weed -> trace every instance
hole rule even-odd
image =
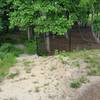
[[[82,76],[78,79],[77,80],[73,80],[70,84],[70,87],[73,88],[80,88],[82,84],[88,82],[88,79],[86,77]]]
[[[16,62],[16,57],[11,53],[6,53],[8,54],[4,55],[2,59],[0,57],[0,78],[2,78],[6,76],[8,74],[9,68],[13,66]]]
[[[100,63],[99,59],[100,61],[100,56],[95,55],[91,55],[86,58],[86,62],[88,63],[88,75],[100,76]]]
[[[18,48],[17,48],[13,45],[9,43],[5,43],[3,44],[2,44],[0,48],[0,52],[2,53],[2,52],[6,54],[7,53],[12,53],[16,56],[18,56],[24,52],[20,49]]]
[[[23,62],[24,66],[26,66],[27,67],[31,65],[29,64],[33,63],[29,61],[25,61]]]
[[[26,41],[25,45],[26,47],[25,52],[29,54],[35,54],[36,52],[36,42],[34,41]]]
[[[95,49],[97,50],[84,50],[80,51],[76,52],[78,51],[68,52],[61,52],[57,55],[59,55],[59,59],[63,62],[61,63],[65,63],[64,64],[68,62],[64,60],[66,58],[64,57],[69,57],[72,61],[72,59],[76,59],[79,58],[84,60],[86,64],[87,62],[88,66],[88,75],[91,75],[100,76],[100,55],[98,55],[100,50],[100,49]],[[73,64],[78,67],[81,67],[79,63],[78,62],[74,62]]]
[[[50,71],[53,71],[57,69],[56,67],[52,67],[51,66]]]
[[[15,72],[17,73],[10,73],[12,74],[8,75],[8,78],[12,79],[17,76],[19,75],[19,71]]]
[[[40,92],[39,87],[35,87],[35,92],[38,92],[36,93]]]
[[[23,63],[25,67],[24,70],[25,68],[26,73],[30,73],[31,71],[31,69],[30,64],[33,62],[28,61],[24,61],[24,63]]]
[[[78,80],[74,80],[70,85],[71,88],[78,88],[82,85],[81,84]]]
[[[1,87],[0,90],[1,93],[3,91]]]
[[[97,66],[91,67],[89,68],[88,75],[100,76],[100,65],[95,65]]]
[[[72,62],[72,66],[73,65],[76,67],[80,68],[80,64],[79,61],[76,61]]]

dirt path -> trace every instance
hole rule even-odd
[[[63,100],[67,97],[65,97],[66,91],[66,84],[67,82],[66,77],[70,78],[70,74],[68,71],[67,75],[63,66],[56,58],[52,57],[48,57],[44,58],[31,56],[23,56],[25,57],[20,57],[18,58],[18,62],[15,66],[15,67],[11,69],[11,73],[13,72],[17,73],[18,72],[20,74],[13,79],[7,79],[3,82],[1,83],[0,88],[1,89],[0,96],[0,100]]]
[[[69,84],[71,80],[75,77],[79,77],[80,75],[85,74],[84,72],[82,73],[81,69],[73,68],[68,64],[62,64],[60,60],[56,57],[41,57],[24,55],[18,58],[17,59],[17,63],[10,71],[10,75],[1,83],[0,84],[0,100],[71,100],[71,98],[75,97],[76,93],[80,90],[76,89],[74,89],[70,88]],[[17,75],[14,77],[12,76]]]

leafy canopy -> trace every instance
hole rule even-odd
[[[67,0],[52,0],[54,1],[48,0],[35,0],[37,1],[29,0],[25,0],[27,1],[21,0],[12,0],[14,11],[10,13],[10,23],[12,28],[14,26],[27,27],[31,25],[34,25],[35,27],[35,32],[40,33],[44,33],[48,32],[57,33],[60,35],[64,34],[66,32],[71,28],[74,23],[74,22],[77,18],[75,14],[74,15],[75,9],[73,6],[73,4],[70,0],[65,1]],[[73,7],[71,11],[71,8],[70,10],[71,6]],[[72,5],[70,5],[71,3]],[[71,12],[73,13],[70,13]]]
[[[12,27],[17,26],[25,29],[30,26],[34,26],[34,31],[37,33],[44,33],[51,32],[55,34],[62,35],[69,30],[73,26],[75,22],[79,22],[87,24],[89,20],[90,16],[91,15],[93,10],[92,8],[94,8],[94,26],[95,25],[99,27],[100,27],[99,22],[100,21],[95,21],[99,19],[98,15],[100,14],[100,0],[0,0],[0,29],[2,29],[2,24],[3,26],[2,16],[6,10],[7,13],[8,11],[9,16],[10,28],[14,28]],[[100,29],[100,28],[95,29],[97,30]],[[97,23],[96,25],[95,22]]]

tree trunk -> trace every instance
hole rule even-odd
[[[49,33],[46,33],[46,49],[49,54],[51,52],[50,47],[50,40]]]
[[[29,25],[27,32],[27,36],[28,40],[31,40],[32,34],[32,29]]]
[[[30,34],[30,27],[28,27],[27,37],[29,41],[31,37]]]
[[[65,38],[68,39],[69,39],[67,31],[65,34]]]

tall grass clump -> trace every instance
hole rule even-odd
[[[16,62],[16,56],[17,56],[22,53],[22,51],[14,46],[14,45],[7,43],[3,44],[0,46],[0,79],[5,77],[9,72],[10,67],[12,67]]]

